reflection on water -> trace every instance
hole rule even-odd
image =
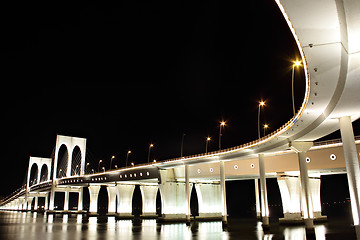
[[[173,224],[157,224],[155,219],[132,220],[117,220],[113,217],[100,216],[98,217],[88,217],[85,215],[57,215],[36,213],[6,212],[0,212],[0,239],[26,239],[30,240],[49,239],[53,240],[62,239],[76,240],[87,239],[144,239],[148,240],[157,239],[169,239],[173,240],[180,239],[222,239],[222,240],[243,238],[247,239],[266,240],[276,239],[295,240],[306,239],[304,226],[296,226],[284,227],[277,224],[268,233],[262,230],[261,223],[251,219],[230,222],[228,230],[224,231],[220,221],[208,222],[194,222],[189,226],[183,223]],[[338,234],[345,239],[350,239],[355,236],[351,231],[350,225],[346,228],[334,227],[338,224],[323,223],[315,226],[316,239],[324,240],[329,233],[334,234]],[[343,235],[342,231],[346,232],[349,235]]]

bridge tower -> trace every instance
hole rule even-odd
[[[80,162],[80,170],[79,175],[81,176],[85,174],[85,167],[86,145],[86,138],[82,138],[74,137],[69,136],[57,135],[55,150],[54,162],[52,170],[53,170],[52,181],[51,195],[50,199],[49,210],[52,211],[54,210],[54,204],[55,192],[62,189],[57,189],[56,184],[57,179],[64,177],[70,177],[73,172],[76,176],[77,170],[77,166],[75,170],[72,169],[73,155],[75,149],[78,148],[80,152],[81,157]],[[60,169],[58,169],[59,155],[60,150],[63,146],[65,147],[67,156],[67,166],[66,173],[64,170],[63,176],[59,176]],[[79,194],[79,203],[82,199],[82,189],[80,189]],[[65,196],[68,197],[67,190],[66,188],[61,191],[65,191]],[[82,206],[79,205],[78,210],[82,210]],[[67,206],[64,206],[64,210],[67,210]],[[64,201],[67,202],[67,199]]]

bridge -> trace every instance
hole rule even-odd
[[[101,173],[85,174],[86,164],[85,159],[86,139],[62,136],[57,136],[54,159],[44,158],[31,158],[25,189],[18,191],[3,201],[2,208],[9,209],[28,209],[32,200],[41,197],[45,197],[45,209],[50,212],[54,211],[54,198],[57,191],[65,192],[64,211],[68,210],[68,198],[70,191],[79,193],[78,211],[82,211],[82,196],[85,185],[89,189],[90,199],[89,213],[96,213],[99,187],[106,184],[109,198],[109,212],[114,212],[120,217],[129,217],[132,194],[135,185],[140,185],[143,201],[143,215],[151,217],[155,214],[154,203],[158,189],[162,200],[162,213],[161,220],[167,221],[176,220],[190,221],[190,189],[194,183],[199,197],[199,206],[200,218],[220,218],[227,224],[226,191],[225,181],[240,178],[260,179],[260,187],[257,180],[255,186],[260,197],[256,197],[264,228],[269,227],[269,213],[267,200],[266,177],[277,177],[282,197],[284,212],[284,221],[303,221],[310,232],[313,228],[313,221],[322,218],[319,207],[319,176],[324,174],[347,173],[353,219],[358,237],[360,220],[360,186],[359,149],[353,133],[352,122],[360,118],[360,2],[353,0],[329,0],[313,1],[275,0],[289,26],[299,49],[305,74],[305,96],[301,107],[294,117],[280,128],[264,137],[249,143],[227,149],[201,154],[166,160],[161,162],[108,171]],[[341,133],[341,143],[314,145],[314,141],[339,129]],[[59,160],[59,153],[62,147],[69,153],[66,163]],[[38,173],[36,178],[30,179],[31,169],[36,163]],[[80,154],[79,163],[73,163],[74,148]]]

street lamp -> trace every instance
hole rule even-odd
[[[102,169],[105,173],[105,167],[102,167]]]
[[[152,143],[149,145],[148,152],[148,164],[150,161],[150,152],[151,148],[155,147],[154,146]]]
[[[114,154],[111,158],[110,167],[110,171],[112,168],[112,162],[115,157]]]
[[[264,130],[264,137],[266,133],[266,129],[270,127],[269,126],[268,124],[264,124],[263,126]]]
[[[210,140],[211,142],[211,137],[207,137],[206,140],[206,149],[205,153],[209,152],[208,151],[208,144]]]
[[[131,155],[131,150],[128,150],[126,158],[126,168],[128,164],[128,158],[130,153]]]
[[[219,136],[219,150],[221,150],[221,143],[222,131],[221,131],[224,126],[225,126],[226,122],[225,121],[221,121],[220,123]]]
[[[295,61],[292,66],[292,99],[293,113],[294,117],[295,115],[295,110],[294,95],[294,71],[295,67],[297,67],[301,66],[301,61]]]
[[[100,172],[100,164],[102,161],[103,160],[99,160],[98,167],[98,172]]]
[[[261,107],[265,106],[265,102],[261,100],[259,103],[258,110],[258,137],[260,140],[260,117]]]
[[[87,167],[91,164],[87,163],[85,169],[85,174],[87,170]]]

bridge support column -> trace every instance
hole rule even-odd
[[[304,218],[305,225],[307,232],[314,232],[313,217],[313,205],[311,195],[310,185],[309,181],[307,165],[306,160],[306,152],[312,147],[313,143],[311,142],[291,142],[290,145],[291,149],[295,151],[298,155],[299,166],[300,170],[300,174],[302,195],[304,200],[304,204],[302,204],[303,208]]]
[[[189,172],[189,165],[185,165],[185,185],[186,203],[186,222],[189,223],[190,223],[190,217],[191,213],[190,206],[190,189]]]
[[[351,202],[351,207],[353,220],[356,230],[357,235],[360,239],[360,177],[360,172],[358,155],[355,143],[353,129],[350,117],[343,117],[339,119],[341,136],[343,144],[343,148],[346,168]]]
[[[222,161],[220,161],[220,187],[221,193],[222,211],[222,224],[226,226],[228,222],[227,217],[227,212],[226,195],[226,191],[225,174],[225,169],[224,162]]]
[[[160,174],[161,184],[159,185],[162,201],[162,216],[157,220],[162,221],[186,221],[187,206],[186,202],[186,198],[185,183],[181,182],[175,182],[173,169],[169,169],[167,170],[160,170]]]
[[[34,199],[35,203],[34,201],[34,211],[37,211],[38,209],[38,196],[35,196]]]
[[[141,185],[140,188],[142,196],[142,208],[143,214],[142,212],[142,217],[149,218],[155,218],[157,217],[156,212],[156,195],[157,197],[158,186],[148,185]]]
[[[219,184],[212,183],[196,183],[195,188],[197,193],[199,204],[199,215],[198,219],[222,219],[222,193]]]
[[[257,219],[261,219],[261,209],[260,204],[259,187],[259,182],[257,178],[255,180],[254,178],[255,189],[255,193],[256,209],[256,213]]]
[[[264,158],[263,154],[259,154],[259,162],[260,182],[260,186],[261,192],[260,190],[261,196],[261,209],[262,223],[262,227],[265,229],[269,228],[269,212],[267,194],[266,180],[265,171],[265,167]]]
[[[28,196],[26,202],[27,203],[26,210],[30,211],[31,209],[32,201],[34,197],[32,197]]]
[[[83,187],[80,187],[78,195],[78,206],[77,210],[80,212],[83,211]]]
[[[49,210],[48,198],[49,194],[50,193],[46,193],[45,198],[44,210],[46,211]]]
[[[115,215],[116,211],[116,198],[118,191],[118,190],[116,186],[107,186],[108,200],[108,215]]]
[[[91,185],[87,188],[89,189],[90,200],[89,213],[95,215],[97,214],[97,210],[98,194],[100,190],[101,185]]]
[[[118,202],[118,207],[116,217],[119,218],[131,218],[133,217],[132,212],[132,200],[133,194],[135,187],[135,185],[131,185],[119,184],[115,187],[117,187],[119,195]]]
[[[279,219],[279,223],[294,223],[299,222],[299,223],[303,222],[301,211],[301,194],[300,179],[295,176],[286,176],[284,177],[279,177],[277,180],[281,195],[282,204],[283,208],[284,218]]]
[[[64,203],[64,208],[63,206],[64,211],[68,211],[69,209],[69,190],[67,189],[65,190]]]

